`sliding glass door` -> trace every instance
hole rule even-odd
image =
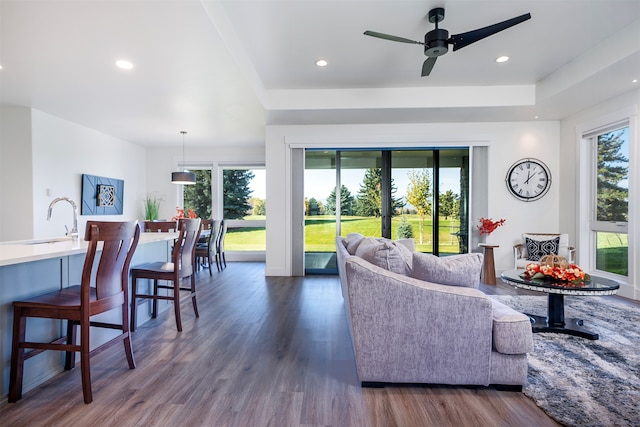
[[[468,149],[446,149],[379,150],[307,150],[305,154],[305,267],[307,273],[335,273],[335,236],[357,232],[368,236],[392,238],[392,239],[414,237],[418,251],[442,255],[467,252],[469,164]]]

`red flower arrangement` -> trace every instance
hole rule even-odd
[[[186,216],[183,208],[176,207],[176,215],[170,219],[175,220],[177,220],[181,218],[189,218],[194,219],[192,218],[197,218],[197,215],[195,213],[193,208],[190,208]]]
[[[480,223],[477,227],[481,235],[490,235],[494,230],[500,226],[504,225],[506,221],[505,219],[501,219],[497,221],[493,221],[492,219],[488,218],[480,218]]]
[[[575,284],[590,280],[590,276],[586,273],[576,264],[570,264],[565,269],[557,266],[541,265],[537,263],[531,263],[526,266],[525,272],[521,276],[527,280],[534,279],[552,279],[569,282]]]

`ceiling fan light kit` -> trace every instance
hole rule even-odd
[[[444,20],[445,14],[444,8],[435,8],[429,11],[428,17],[428,21],[435,24],[435,28],[425,34],[424,43],[405,38],[377,32],[366,30],[363,35],[375,37],[397,42],[424,45],[424,53],[428,58],[424,61],[422,69],[422,77],[429,76],[436,62],[437,58],[447,53],[449,49],[449,45],[453,45],[453,51],[457,50],[516,25],[525,21],[531,18],[530,13],[524,14],[514,18],[481,28],[449,37],[449,31],[438,28],[438,23]]]

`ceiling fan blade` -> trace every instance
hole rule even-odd
[[[435,64],[438,57],[428,57],[423,64],[421,77],[429,76],[429,75],[433,68]]]
[[[457,50],[492,35],[516,25],[525,21],[531,18],[531,14],[529,13],[489,26],[463,33],[454,35],[449,38],[448,43],[453,44],[453,51]]]
[[[419,44],[423,45],[425,43],[423,42],[415,41],[409,39],[386,34],[372,31],[365,31],[364,34],[370,36],[388,40],[393,41],[405,43],[415,44]]]

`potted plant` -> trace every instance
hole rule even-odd
[[[145,215],[145,220],[150,221],[154,221],[158,219],[159,215],[160,199],[151,196],[147,196],[144,201]]]

